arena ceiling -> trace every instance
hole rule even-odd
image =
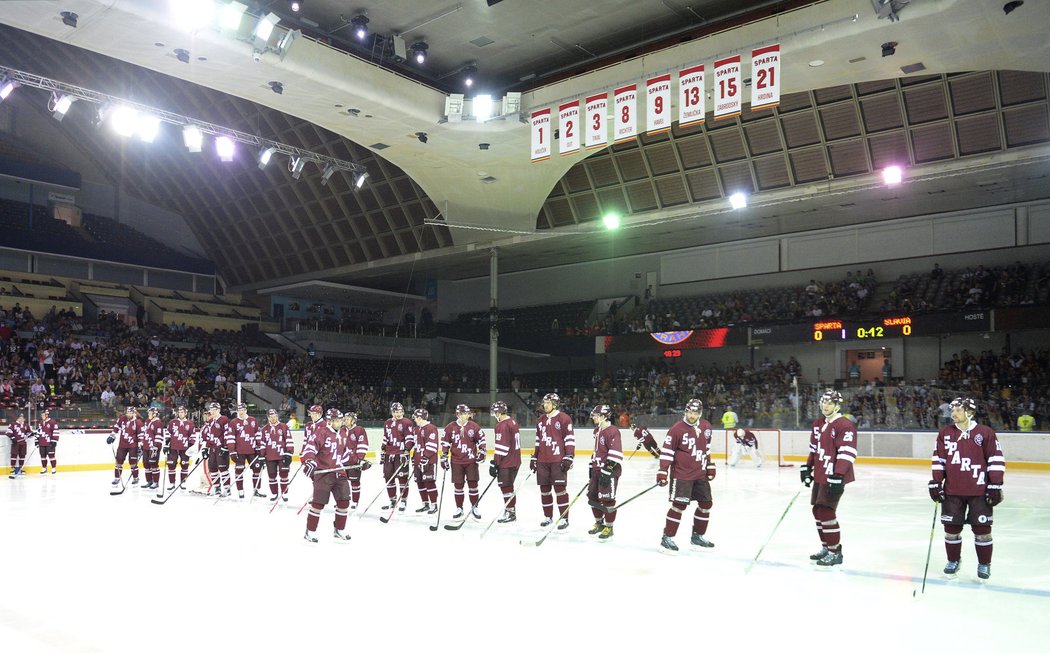
[[[250,156],[226,165],[172,147],[120,144],[75,113],[57,125],[121,187],[184,215],[227,282],[238,289],[260,289],[315,279],[393,290],[418,289],[409,277],[464,278],[488,274],[489,247],[499,246],[501,271],[652,252],[994,204],[1029,201],[1050,196],[1050,116],[1048,90],[1050,4],[1032,1],[1005,15],[1002,1],[899,0],[899,21],[877,18],[871,0],[788,2],[561,0],[363,1],[357,4],[309,0],[297,17],[282,0],[260,4],[312,38],[298,38],[283,58],[268,52],[254,63],[249,45],[209,29],[188,33],[171,25],[166,2],[139,0],[11,0],[0,5],[0,64],[66,81],[364,164],[371,178],[359,192],[342,174],[322,186],[318,169],[296,181],[282,165],[259,170]],[[776,40],[782,42],[784,94],[780,107],[626,143],[595,152],[529,164],[529,128],[516,120],[445,122],[444,94],[461,90],[464,65],[477,62],[478,91],[520,90],[525,111]],[[421,69],[396,61],[375,36],[367,46],[347,38],[346,17],[367,12],[373,34],[405,33],[405,41],[426,40],[430,59]],[[905,162],[907,183],[890,190],[875,175],[885,163]],[[598,228],[599,216],[611,209],[625,215],[624,229],[611,235]],[[747,210],[730,212],[725,197],[739,188],[754,193]],[[62,24],[61,11],[77,12],[77,28]],[[897,42],[895,56],[881,57],[882,43]],[[173,56],[175,47],[191,52],[189,64]],[[281,81],[284,93],[271,93],[269,81]]]

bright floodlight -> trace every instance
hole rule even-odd
[[[898,166],[889,166],[883,170],[883,179],[885,184],[889,186],[900,184],[902,180],[902,169]]]
[[[197,126],[193,125],[188,125],[183,128],[183,138],[184,144],[188,151],[194,153],[199,153],[202,149],[203,134]]]
[[[62,120],[76,98],[68,95],[62,95],[53,100],[52,117],[58,121]]]
[[[260,18],[255,30],[255,36],[262,41],[267,41],[273,32],[280,19],[274,12]]]
[[[6,99],[13,91],[18,85],[17,81],[6,79],[0,85],[0,101],[6,100]]]
[[[491,118],[493,105],[492,97],[489,95],[478,95],[474,97],[473,105],[473,109],[475,117],[478,122],[483,122]]]
[[[125,137],[130,137],[136,132],[138,125],[138,112],[133,108],[126,106],[116,106],[110,113],[108,119],[112,129],[119,135]]]
[[[356,175],[355,180],[355,189],[361,189],[365,183],[369,176],[367,172],[363,172]]]
[[[259,164],[259,168],[263,169],[267,166],[271,159],[273,154],[276,152],[276,147],[271,146],[265,148],[261,150],[258,158]]]
[[[153,143],[159,131],[161,119],[155,116],[147,114],[140,114],[136,126],[136,132],[141,140],[148,143]]]
[[[604,226],[609,230],[613,230],[617,229],[620,225],[620,217],[615,213],[607,213],[602,218]]]
[[[323,186],[328,184],[329,180],[337,170],[335,167],[330,164],[325,166],[320,183]]]
[[[235,151],[235,144],[233,140],[226,136],[218,136],[215,141],[217,154],[222,162],[230,162],[233,160]]]
[[[741,209],[747,207],[747,196],[742,193],[738,192],[732,194],[729,198],[732,209]]]
[[[216,9],[215,3],[211,0],[170,0],[169,5],[173,24],[178,29],[193,32],[205,27],[212,22]]]
[[[222,29],[231,30],[238,30],[240,26],[244,14],[247,9],[246,5],[240,2],[231,2],[224,7],[221,12],[219,24]]]

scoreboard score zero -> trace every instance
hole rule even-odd
[[[866,322],[846,322],[839,320],[830,320],[813,323],[812,337],[814,341],[822,341],[826,339],[871,339],[894,338],[911,336],[913,332],[913,322],[910,316],[884,318],[878,321]]]

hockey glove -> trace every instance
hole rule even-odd
[[[598,483],[599,487],[604,488],[608,488],[612,483],[612,471],[607,467],[603,466],[599,472],[598,479]]]
[[[1003,498],[1001,487],[997,486],[989,486],[986,490],[985,497],[986,502],[990,507],[994,507],[1002,502]]]
[[[385,453],[381,453],[379,457],[379,459],[380,465],[384,465],[386,464],[387,456]]]
[[[486,451],[479,451],[476,458],[476,462],[479,464],[483,464],[485,462],[486,458]]]
[[[315,460],[310,460],[303,464],[303,472],[308,478],[312,478],[317,466]]]
[[[166,458],[170,455],[170,447],[166,445],[163,449],[163,452]]]
[[[707,480],[711,481],[715,479],[717,471],[715,465],[711,463],[709,463],[706,469]]]
[[[572,468],[573,464],[573,458],[567,458],[569,457],[563,459],[561,463],[561,467],[562,471],[568,472]]]
[[[814,479],[812,472],[812,470],[809,465],[805,464],[800,467],[800,477],[801,481],[806,487],[810,487]]]
[[[228,457],[230,453],[227,447],[223,446],[219,448],[219,453],[220,457]]]
[[[497,463],[495,460],[491,460],[489,466],[489,473],[490,477],[494,478],[498,477],[499,468]]]
[[[662,487],[667,486],[668,482],[668,476],[667,471],[663,470],[659,470],[657,474],[657,479],[656,481],[658,485]]]
[[[206,459],[210,458],[210,451],[207,447],[202,447],[200,450],[200,455],[201,459]]]
[[[446,471],[450,469],[450,461],[448,456],[442,456],[440,463],[442,470]]]
[[[368,460],[362,460],[360,464],[361,465],[361,469],[362,471],[367,470],[372,466],[372,462],[371,464]]]
[[[944,501],[945,497],[944,491],[940,483],[932,479],[928,484],[928,488],[930,497],[934,502],[941,503]]]
[[[841,496],[844,492],[844,487],[843,476],[838,474],[834,474],[828,477],[828,496],[831,498],[836,498]]]
[[[115,436],[111,434],[106,439],[106,443],[112,445],[115,441]],[[11,440],[14,440],[13,436]]]
[[[529,463],[529,467],[532,472],[536,472],[538,467],[538,462],[536,457],[531,457]]]

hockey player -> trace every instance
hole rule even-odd
[[[733,450],[728,461],[729,467],[735,467],[745,452],[751,460],[755,463],[757,468],[761,468],[762,464],[762,457],[759,451],[757,437],[752,431],[742,428],[738,428],[733,432],[734,442]]]
[[[478,504],[479,496],[478,488],[479,474],[479,465],[485,461],[487,450],[484,434],[477,423],[470,419],[471,409],[465,404],[458,404],[456,408],[456,419],[445,427],[441,442],[441,467],[447,470],[451,466],[456,508],[453,520],[462,517],[464,512],[464,481],[468,487],[472,516],[477,519],[481,517]]]
[[[246,403],[238,403],[236,417],[227,423],[224,438],[234,463],[235,482],[239,498],[244,498],[244,476],[248,466],[251,470],[252,474],[253,496],[262,498],[266,496],[261,492],[262,471],[264,456],[262,444],[258,435],[258,424],[256,419],[248,415],[248,408]]]
[[[348,476],[351,492],[351,500],[350,509],[355,510],[360,500],[361,484],[361,473],[371,467],[371,463],[366,458],[369,447],[368,437],[364,428],[357,424],[357,413],[348,410],[344,415],[344,422],[342,431],[346,440],[349,454],[349,466],[360,466],[359,469],[348,470]]]
[[[711,423],[701,418],[703,405],[700,399],[694,398],[687,401],[684,411],[684,419],[676,423],[668,430],[661,449],[660,468],[657,474],[657,483],[661,486],[668,486],[669,480],[673,481],[669,495],[672,505],[667,512],[661,545],[664,550],[674,552],[679,550],[674,540],[683,514],[690,502],[695,500],[698,506],[694,513],[691,540],[692,545],[708,548],[715,546],[705,536],[713,503],[710,482],[716,477],[716,468],[709,456],[709,448],[712,432]]]
[[[345,531],[350,499],[350,491],[345,470],[322,472],[345,466],[349,458],[346,444],[321,416],[314,418],[314,405],[310,410],[313,423],[305,437],[302,451],[303,473],[313,480],[313,490],[304,537],[306,541],[314,543],[318,541],[316,532],[322,510],[332,496],[336,503],[333,536],[338,541],[349,541],[351,536]],[[341,419],[342,413],[331,407],[325,416],[330,423]]]
[[[653,435],[644,425],[631,424],[630,427],[633,431],[633,435],[637,442],[635,450],[643,448],[655,458],[660,458],[660,448]]]
[[[190,462],[188,449],[196,444],[196,426],[192,419],[187,418],[188,412],[185,405],[179,405],[176,409],[176,417],[168,422],[163,451],[166,459],[168,474],[168,482],[174,489],[176,482],[176,464],[180,464],[179,488],[184,490]]]
[[[590,415],[595,427],[594,438],[595,442],[594,449],[590,462],[590,480],[588,490],[588,498],[596,521],[589,534],[597,534],[600,541],[606,541],[613,536],[613,526],[616,516],[615,504],[616,490],[622,470],[623,457],[620,430],[611,424],[612,412],[609,405],[602,404],[594,407]]]
[[[271,496],[269,501],[276,502],[280,498],[287,503],[288,497],[289,471],[294,450],[294,443],[287,426],[279,420],[278,410],[270,409],[267,414],[267,422],[260,431],[260,441],[266,466]]]
[[[20,411],[13,422],[9,424],[7,436],[11,439],[10,462],[12,469],[9,476],[10,480],[25,474],[23,467],[27,456],[28,442],[30,435],[30,430],[27,425],[25,416]]]
[[[159,409],[155,407],[148,407],[147,412],[147,419],[139,440],[139,446],[141,450],[146,483],[143,489],[159,489],[160,474],[159,469],[159,457],[163,446],[164,430],[164,425],[159,416]]]
[[[826,390],[818,402],[823,416],[813,421],[807,462],[801,467],[800,478],[807,487],[815,480],[811,493],[812,512],[823,549],[809,557],[819,566],[826,567],[842,564],[843,558],[840,540],[840,525],[837,519],[837,507],[847,484],[855,480],[853,469],[857,454],[855,424],[841,415],[842,394],[834,390]]]
[[[128,406],[123,416],[119,417],[106,441],[110,446],[117,440],[117,448],[115,454],[115,464],[113,486],[120,485],[123,465],[126,458],[131,468],[132,484],[137,486],[138,480],[139,441],[143,428],[143,422],[138,417],[138,410],[133,406]]]
[[[521,464],[521,452],[519,426],[514,419],[509,416],[507,404],[502,401],[495,401],[489,410],[497,423],[494,429],[494,452],[489,471],[490,475],[495,478],[503,496],[505,509],[503,515],[497,520],[500,524],[516,521],[516,496],[514,492],[514,483]]]
[[[942,503],[941,521],[944,525],[947,561],[944,572],[949,578],[954,578],[960,566],[963,524],[969,524],[974,535],[976,555],[978,561],[977,574],[980,579],[989,579],[993,547],[992,536],[993,508],[1003,500],[1002,489],[1005,470],[1005,460],[995,431],[991,427],[975,423],[976,403],[972,398],[957,398],[949,403],[953,424],[941,428],[938,434],[932,460],[932,479],[929,483],[930,496],[934,501]]]
[[[56,450],[59,439],[59,435],[57,431],[58,426],[56,421],[50,417],[50,411],[45,409],[41,414],[41,420],[38,425],[37,430],[37,443],[39,451],[41,463],[41,475],[46,474],[49,460],[53,474],[57,474]]]
[[[210,402],[205,413],[206,421],[200,429],[201,455],[205,458],[213,493],[217,496],[230,496],[230,484],[229,469],[230,453],[226,440],[226,429],[229,419],[221,413],[221,405],[217,402]]]
[[[439,453],[439,435],[437,427],[430,423],[428,410],[420,408],[413,411],[414,431],[414,450],[413,461],[417,486],[424,505],[415,512],[434,514],[438,512],[438,491],[436,481],[436,470]],[[447,464],[443,458],[442,465]]]
[[[404,417],[405,413],[403,405],[397,401],[390,404],[391,417],[384,422],[384,437],[382,445],[381,461],[389,502],[383,509],[392,509],[400,496],[400,510],[404,511],[407,505],[409,462],[408,452],[412,449],[413,423]]]
[[[537,421],[535,451],[530,460],[530,468],[536,473],[537,483],[540,487],[542,508],[545,517],[540,525],[544,527],[552,524],[554,498],[551,493],[556,494],[560,517],[557,528],[563,530],[568,527],[568,507],[569,501],[566,487],[568,471],[572,468],[575,452],[575,442],[572,419],[566,414],[559,411],[560,397],[555,393],[548,393],[543,397],[541,405],[543,412]]]

